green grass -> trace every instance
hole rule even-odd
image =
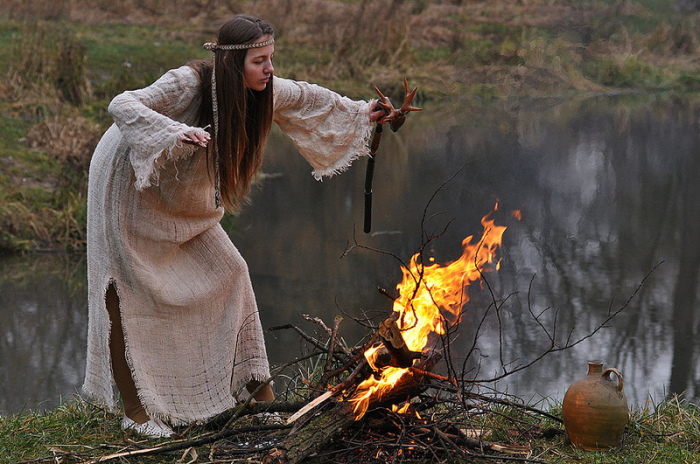
[[[181,65],[193,59],[206,57],[208,53],[201,48],[201,43],[212,39],[211,35],[199,31],[191,32],[180,30],[175,34],[172,29],[133,25],[113,25],[108,28],[92,26],[82,28],[74,34],[86,45],[86,57],[90,71],[91,80],[100,90],[100,96],[110,100],[116,92],[129,88],[137,88],[150,84],[168,70]]]
[[[81,401],[66,403],[56,409],[41,413],[20,414],[11,416],[0,416],[0,462],[12,463],[50,457],[56,453],[74,453],[99,452],[105,454],[111,449],[116,449],[125,437],[120,428],[118,419],[105,411]]]
[[[11,45],[18,35],[21,34],[21,25],[14,22],[8,22],[6,21],[0,29],[0,75],[6,75],[12,67],[11,61],[12,51]]]
[[[676,2],[675,0],[638,0],[637,2],[645,8],[651,13],[655,15],[669,15],[673,13]]]
[[[474,416],[470,423],[457,424],[460,428],[482,430],[482,440],[507,445],[530,446],[530,458],[552,463],[582,462],[587,464],[690,463],[700,462],[700,410],[697,405],[685,401],[679,397],[672,397],[659,403],[650,403],[643,408],[631,411],[631,417],[620,448],[595,452],[579,450],[571,446],[563,432],[563,426],[554,420],[507,406],[494,406],[488,411]],[[47,412],[0,416],[0,462],[25,462],[35,460],[54,462],[52,456],[75,453],[62,462],[73,462],[107,455],[125,448],[127,438],[134,441],[137,437],[120,429],[120,417],[77,398]],[[172,455],[143,457],[129,462],[175,463],[183,456],[181,451]],[[560,404],[546,404],[546,412],[560,417]],[[196,448],[200,457],[207,457],[211,448],[211,444]],[[186,433],[185,438],[192,438],[203,431],[199,428]],[[141,443],[141,447],[155,444],[154,440]],[[499,462],[492,459],[482,462]]]
[[[641,409],[633,409],[620,448],[600,451],[585,451],[573,447],[564,433],[548,438],[539,438],[531,432],[564,429],[560,424],[547,418],[542,418],[522,410],[509,407],[499,407],[479,417],[472,427],[484,429],[484,440],[507,444],[528,445],[532,448],[532,457],[548,462],[578,462],[590,464],[688,463],[700,462],[700,408],[695,404],[684,401],[681,397],[675,396],[659,403],[651,402]],[[561,404],[550,404],[544,409],[554,415],[561,417]]]
[[[26,146],[21,142],[31,125],[28,121],[18,115],[13,113],[11,106],[7,103],[0,100],[0,156],[23,156],[26,151]]]

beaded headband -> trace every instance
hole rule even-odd
[[[238,50],[256,48],[260,48],[274,43],[274,38],[270,38],[269,40],[261,42],[257,42],[240,44],[227,44],[221,45],[214,42],[208,42],[203,45],[203,48],[213,52],[219,50]]]
[[[217,209],[221,204],[219,184],[219,157],[217,140],[219,123],[218,118],[218,104],[216,82],[216,69],[215,67],[216,59],[214,59],[214,66],[212,70],[211,84],[212,90],[212,108],[214,128],[214,137],[213,137],[215,164],[215,205]],[[203,49],[215,52],[219,50],[225,51],[234,50],[241,50],[265,47],[274,43],[274,37],[265,41],[240,44],[228,44],[222,45],[212,42],[208,42],[203,45]]]

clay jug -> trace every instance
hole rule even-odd
[[[619,446],[629,416],[627,401],[623,391],[623,378],[619,371],[611,368],[603,371],[603,362],[589,362],[589,368],[588,375],[578,380],[571,385],[564,396],[562,413],[567,434],[573,446],[588,450],[600,450]],[[613,373],[617,378],[617,382],[610,378]]]

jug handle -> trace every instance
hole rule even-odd
[[[612,380],[610,377],[610,373],[614,373],[617,377],[618,378],[618,382],[617,391],[621,392],[623,388],[623,378],[620,372],[616,369],[612,368],[608,368],[602,373],[602,377],[608,378],[606,379],[608,380]]]

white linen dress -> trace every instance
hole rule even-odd
[[[236,405],[232,394],[252,379],[266,380],[269,370],[263,335],[247,265],[219,223],[224,209],[215,207],[214,184],[206,169],[206,149],[179,142],[179,136],[196,125],[202,96],[198,74],[187,65],[170,71],[149,87],[119,94],[108,108],[115,122],[102,137],[90,163],[88,195],[88,295],[89,317],[87,361],[83,391],[111,409],[115,406],[109,346],[110,321],[105,303],[106,289],[113,283],[118,293],[128,361],[141,401],[147,413],[177,425],[210,418]],[[274,122],[288,135],[313,168],[317,179],[346,169],[354,159],[369,153],[368,142],[373,126],[369,119],[369,102],[350,100],[320,86],[274,77]]]

